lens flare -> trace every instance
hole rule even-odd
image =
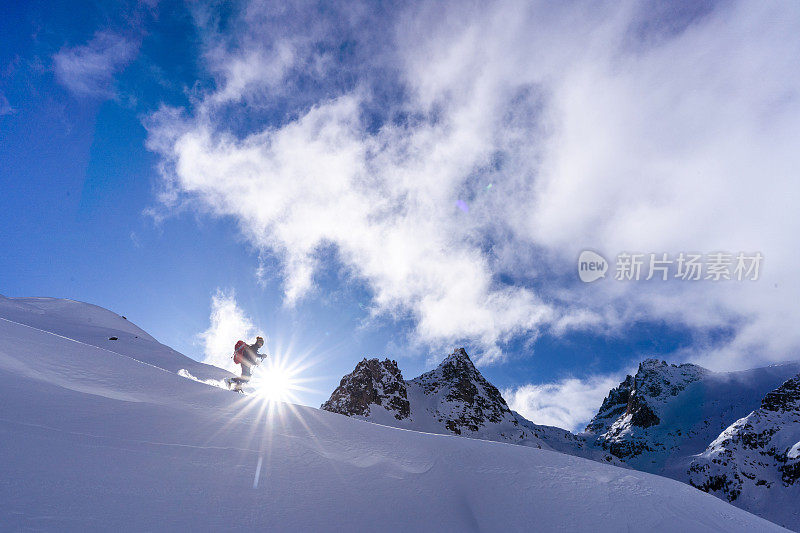
[[[286,359],[279,357],[270,357],[255,369],[250,384],[254,390],[255,394],[271,402],[291,402],[296,403],[298,399],[296,393],[304,388],[300,385],[303,380],[299,377],[299,368],[288,365]]]

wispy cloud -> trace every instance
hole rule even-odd
[[[550,425],[568,429],[572,431],[582,431],[590,420],[596,413],[610,390],[621,382],[625,375],[607,375],[591,376],[585,379],[570,378],[551,383],[529,384],[512,389],[503,390],[502,394],[511,408],[533,422],[539,424]]]
[[[211,299],[210,327],[199,335],[199,339],[203,342],[205,355],[204,362],[232,371],[238,370],[231,357],[235,343],[240,339],[248,341],[258,333],[256,326],[238,305],[233,291],[223,291],[218,289]]]
[[[730,2],[678,24],[659,24],[642,4],[491,2],[478,4],[411,4],[389,15],[363,7],[347,18],[332,10],[304,26],[276,24],[276,11],[250,4],[228,34],[207,30],[209,68],[217,77],[217,86],[186,109],[163,109],[149,118],[150,148],[161,154],[167,205],[189,205],[217,216],[233,216],[251,243],[282,260],[285,300],[289,305],[314,293],[321,251],[332,245],[350,272],[373,289],[372,312],[414,319],[413,340],[441,349],[455,342],[470,342],[482,350],[481,363],[501,359],[502,343],[519,335],[534,338],[547,327],[557,333],[586,326],[605,332],[636,319],[664,320],[698,329],[729,325],[737,331],[730,343],[703,362],[719,367],[787,357],[800,348],[799,312],[793,295],[800,293],[798,276],[800,220],[791,201],[800,192],[795,173],[800,157],[791,140],[800,137],[800,75],[793,62],[800,52],[800,18],[781,15],[795,6]],[[759,250],[766,256],[763,280],[751,284],[666,283],[661,286],[607,282],[575,288],[574,260],[584,246],[612,254],[622,251]],[[313,94],[314,101],[291,100],[292,94]],[[281,119],[254,123],[257,114]]]
[[[139,42],[110,31],[99,31],[86,44],[63,48],[53,56],[53,67],[57,80],[74,95],[82,97],[110,98],[114,96],[113,83],[115,74],[133,60],[138,52]]]
[[[0,93],[0,116],[12,114],[15,110],[11,106],[8,100],[4,94]]]

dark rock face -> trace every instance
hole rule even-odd
[[[725,495],[725,497],[729,502],[733,502],[738,498],[741,493],[742,480],[737,472],[730,476],[726,475],[709,475],[703,476],[703,481],[698,483],[693,480],[695,479],[690,479],[690,484],[705,492],[713,493],[718,492]],[[690,467],[690,472],[692,475],[703,474],[703,469],[698,467],[693,463]]]
[[[628,375],[622,383],[617,387],[611,390],[608,395],[604,400],[597,414],[587,426],[585,431],[588,433],[600,434],[605,432],[616,419],[627,412],[630,395],[634,385],[633,376]]]
[[[645,397],[641,394],[633,394],[630,399],[625,414],[631,414],[631,424],[643,428],[654,426],[660,423],[660,418],[654,413],[652,408],[648,405]]]
[[[796,483],[800,477],[800,461],[795,460],[791,462],[787,460],[780,468],[782,481],[787,485],[792,485]]]
[[[761,408],[769,411],[780,412],[788,411],[792,412],[800,409],[800,375],[785,382],[782,386],[766,395],[762,401]]]
[[[416,378],[410,382],[418,386],[427,395],[440,396],[442,400],[434,414],[440,422],[444,423],[448,430],[459,435],[465,430],[476,432],[488,423],[497,424],[507,420],[511,425],[517,426],[516,419],[498,389],[488,382],[475,367],[464,349],[460,348],[456,350],[441,363],[439,367]]]
[[[362,359],[351,374],[344,376],[336,390],[332,393],[331,398],[320,407],[325,410],[349,416],[369,417],[371,404],[381,406],[393,412],[396,419],[401,420],[409,417],[411,413],[407,392],[406,384],[395,361],[387,359],[380,361],[376,359]]]

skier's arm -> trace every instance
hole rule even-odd
[[[257,347],[256,349],[255,345],[251,346],[252,350],[251,353],[253,356],[252,360],[254,364],[259,364],[265,358],[269,355],[268,354],[264,354],[258,353]]]
[[[258,348],[256,344],[252,345],[248,345],[250,349],[249,354],[249,358],[253,364],[259,364],[268,354],[262,354],[258,353]]]

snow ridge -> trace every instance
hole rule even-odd
[[[11,298],[0,295],[0,319],[67,339],[72,342],[94,347],[175,373],[182,370],[201,380],[222,380],[232,374],[219,368],[196,361],[160,343],[150,335],[123,316],[98,306],[72,300],[52,298]]]

